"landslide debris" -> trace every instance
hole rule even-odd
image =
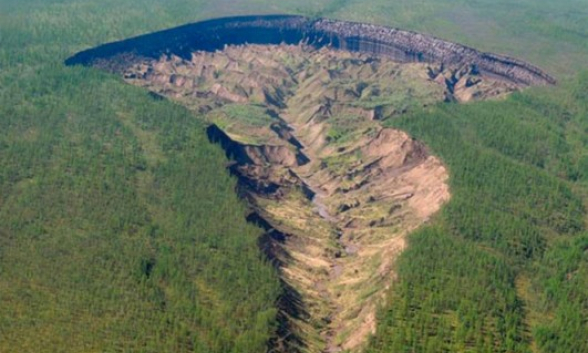
[[[287,292],[281,302],[282,337],[273,343],[283,351],[332,352],[361,349],[375,329],[375,311],[394,279],[393,261],[405,246],[405,235],[428,220],[449,198],[446,169],[438,159],[428,153],[426,147],[403,132],[381,127],[380,119],[400,114],[416,107],[448,100],[464,101],[503,95],[517,88],[511,83],[481,76],[469,67],[451,67],[416,63],[402,64],[385,57],[371,57],[363,54],[299,45],[263,46],[259,45],[229,46],[218,52],[194,52],[189,61],[173,55],[139,62],[125,70],[124,77],[130,83],[145,87],[159,95],[169,97],[202,114],[211,124],[208,133],[211,140],[220,143],[235,163],[231,168],[240,178],[241,191],[249,201],[253,212],[250,218],[267,230],[262,248],[277,265]]]

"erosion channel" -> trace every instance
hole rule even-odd
[[[278,337],[272,343],[271,350],[283,352],[317,352],[360,351],[376,327],[376,309],[394,280],[393,262],[405,246],[406,235],[427,221],[450,198],[447,171],[439,159],[431,155],[425,146],[401,131],[382,127],[381,121],[427,105],[500,97],[529,84],[549,84],[555,82],[548,75],[525,63],[417,34],[377,26],[288,16],[270,16],[210,21],[108,45],[78,54],[67,62],[92,65],[122,74],[126,81],[183,104],[210,123],[207,133],[211,141],[221,144],[233,162],[229,169],[239,177],[240,194],[248,200],[252,211],[248,219],[266,229],[259,246],[278,268],[285,291],[280,301]]]

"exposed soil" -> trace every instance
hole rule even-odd
[[[220,143],[234,163],[229,167],[239,178],[240,193],[250,202],[252,212],[247,219],[266,230],[259,246],[280,271],[284,293],[280,299],[278,337],[271,342],[270,351],[287,352],[321,352],[360,351],[376,327],[376,309],[394,280],[393,262],[405,247],[405,235],[429,220],[450,197],[445,166],[420,143],[401,131],[381,127],[381,120],[395,117],[413,109],[442,102],[460,102],[501,97],[528,84],[547,84],[555,82],[539,69],[514,59],[478,52],[473,49],[414,33],[370,25],[324,20],[311,21],[300,17],[277,16],[231,19],[206,22],[108,45],[78,55],[68,61],[88,63],[122,74],[127,82],[148,88],[155,96],[171,98],[197,112],[211,123],[207,133],[211,141]],[[245,43],[250,40],[261,41],[263,45],[218,45],[223,43]],[[203,34],[196,46],[189,39],[192,32]]]
[[[247,197],[255,214],[250,217],[267,230],[262,248],[278,266],[285,286],[290,291],[281,302],[283,327],[288,328],[277,346],[286,351],[333,352],[360,349],[375,329],[375,311],[393,280],[393,261],[405,246],[405,235],[423,223],[449,199],[446,169],[438,159],[430,155],[425,147],[402,132],[381,127],[379,119],[400,114],[413,108],[446,100],[468,100],[502,95],[515,89],[515,84],[478,76],[468,67],[450,68],[425,64],[401,64],[388,59],[326,49],[315,49],[304,45],[250,46],[228,46],[221,52],[195,52],[189,61],[174,56],[138,63],[124,72],[126,80],[164,96],[170,97],[203,114],[212,124],[208,131],[210,139],[221,144],[236,163],[231,169],[240,177],[243,195]],[[292,295],[298,298],[296,306],[287,302]]]

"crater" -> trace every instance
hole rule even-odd
[[[156,98],[166,97],[184,105],[210,123],[207,131],[210,142],[219,143],[233,162],[229,168],[239,179],[239,192],[249,203],[251,210],[248,220],[259,225],[266,232],[259,240],[261,250],[279,270],[284,293],[279,301],[278,330],[268,350],[282,352],[318,352],[361,351],[376,327],[376,311],[394,280],[394,261],[406,245],[406,235],[428,221],[450,198],[447,168],[422,144],[401,131],[383,127],[382,121],[428,105],[499,98],[526,86],[555,84],[555,80],[538,68],[513,58],[491,54],[422,34],[368,24],[280,15],[229,18],[206,21],[101,46],[75,55],[65,63],[93,66],[119,74],[129,83],[147,88]]]

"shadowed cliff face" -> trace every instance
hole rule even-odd
[[[538,69],[520,61],[478,51],[424,35],[373,25],[289,16],[267,16],[222,19],[202,22],[106,45],[80,53],[67,60],[68,64],[92,65],[122,75],[128,83],[147,88],[156,97],[169,98],[196,112],[210,124],[207,133],[212,142],[219,143],[233,161],[229,170],[239,177],[239,193],[248,200],[252,211],[247,219],[266,230],[259,242],[261,249],[279,270],[284,291],[279,301],[278,329],[269,350],[276,352],[318,352],[361,351],[376,326],[376,309],[394,280],[394,260],[404,248],[406,235],[429,220],[450,197],[447,171],[439,159],[429,153],[426,147],[403,132],[381,127],[380,120],[400,115],[412,109],[448,101],[462,102],[499,97],[529,85],[554,83],[553,79]]]
[[[522,61],[500,55],[480,52],[474,49],[426,35],[382,26],[323,19],[313,20],[298,16],[274,15],[225,18],[201,22],[105,45],[79,53],[67,60],[66,64],[98,65],[109,70],[121,72],[132,63],[147,58],[157,59],[162,55],[173,54],[187,60],[193,51],[214,51],[222,48],[226,45],[251,44],[296,44],[304,42],[316,48],[327,46],[338,49],[388,56],[399,62],[424,62],[458,66],[469,65],[474,67],[483,74],[492,75],[513,83],[524,85],[537,85],[554,84],[555,80],[540,69]]]

